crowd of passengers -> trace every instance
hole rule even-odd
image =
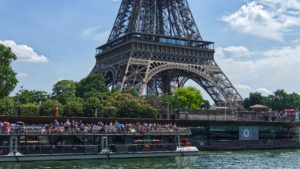
[[[82,121],[78,121],[72,120],[72,122],[68,119],[64,122],[60,122],[55,119],[54,123],[42,125],[38,129],[41,134],[70,134],[74,133],[83,134],[98,134],[102,133],[109,134],[121,134],[125,133],[132,134],[137,133],[142,134],[146,133],[167,132],[186,132],[186,128],[179,127],[175,124],[170,123],[166,124],[150,123],[120,123],[117,121],[108,123],[97,122],[99,123],[83,123]],[[26,132],[25,125],[13,128],[12,127],[9,122],[0,122],[0,127],[1,131],[0,132],[8,134],[12,132],[18,133],[22,133]],[[28,128],[27,132],[30,132]],[[33,131],[36,132],[38,131]]]

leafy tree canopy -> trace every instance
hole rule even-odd
[[[210,109],[211,107],[210,102],[207,100],[203,100],[201,107],[201,108],[206,109]]]
[[[170,108],[168,104],[168,102],[163,100],[163,97],[151,95],[147,96],[146,95],[143,99],[145,102],[147,104],[158,110],[166,109]]]
[[[84,107],[84,111],[86,116],[95,116],[97,112],[97,117],[102,117],[103,115],[103,103],[101,103],[101,100],[96,97],[89,97],[89,98],[85,100]]]
[[[64,115],[67,116],[85,116],[83,112],[84,100],[82,98],[78,97],[75,97],[71,98],[67,100],[65,105],[64,108]]]
[[[300,95],[296,93],[292,93],[290,94],[283,90],[284,89],[279,89],[272,94],[266,97],[267,96],[262,96],[261,93],[250,93],[249,98],[246,98],[244,101],[244,105],[247,109],[251,106],[257,104],[261,104],[267,106],[273,110],[278,111],[282,111],[285,109],[300,109]]]
[[[15,113],[15,103],[13,99],[11,98],[6,97],[2,99],[0,99],[0,115],[14,115]]]
[[[258,104],[262,105],[266,105],[266,100],[264,96],[261,95],[263,94],[256,92],[254,93],[250,93],[249,98],[244,99],[244,100],[243,104],[246,109],[247,109],[251,106]]]
[[[60,103],[56,100],[45,100],[47,101],[43,102],[40,108],[40,113],[38,113],[42,116],[53,116],[56,110],[57,107],[59,112],[61,115],[63,112],[63,107],[61,103]]]
[[[105,80],[101,74],[90,74],[89,76],[83,79],[78,83],[77,87],[76,96],[80,97],[85,99],[89,97],[98,97],[100,100],[103,97],[107,96],[108,90],[107,86],[106,88]]]
[[[268,99],[268,105],[272,110],[281,111],[285,109],[295,109],[300,107],[300,97],[299,95],[295,93],[289,94],[285,91],[282,89],[275,91],[274,94],[269,96]]]
[[[28,103],[34,103],[39,104],[47,100],[48,98],[48,93],[43,91],[38,91],[32,90],[34,91],[28,90],[24,90],[20,91],[16,94],[15,99],[18,103],[19,102],[23,104]]]
[[[15,87],[18,82],[17,78],[16,77],[16,73],[12,70],[11,66],[11,62],[14,60],[16,60],[16,55],[12,53],[11,49],[4,46],[5,45],[0,44],[0,98],[3,98],[9,95],[10,93]]]
[[[106,106],[108,107],[104,107],[103,113],[103,117],[108,118],[112,118],[116,117],[116,114],[118,110],[116,107],[112,106]]]
[[[60,80],[62,81],[58,81],[53,87],[53,98],[57,100],[62,104],[66,104],[66,100],[70,98],[75,97],[76,91],[76,87],[77,83],[71,80]]]
[[[39,114],[39,106],[37,104],[31,103],[24,103],[26,104],[22,104],[20,107],[20,110],[19,115],[30,116],[38,116]]]
[[[125,118],[156,118],[157,112],[158,111],[146,103],[143,99],[135,96],[129,93],[119,92],[115,92],[112,97],[108,99],[105,104],[108,107],[116,107],[117,109],[116,113],[116,117]]]
[[[176,88],[172,96],[172,102],[173,108],[186,109],[198,109],[201,107],[203,100],[203,98],[200,91],[197,89],[193,87],[189,87],[185,88]]]

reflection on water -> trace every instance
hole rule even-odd
[[[300,150],[275,150],[273,151],[246,151],[224,152],[203,152],[200,156],[190,157],[157,158],[128,159],[116,160],[93,160],[71,161],[45,162],[12,163],[0,163],[0,169],[69,169],[128,169],[126,168],[134,169],[141,169],[139,168],[148,169],[195,169],[193,168],[202,169],[300,169]]]

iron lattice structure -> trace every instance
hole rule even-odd
[[[203,40],[196,25],[188,4],[187,0],[123,0],[120,7],[117,17],[107,43],[97,48],[96,60],[97,61],[92,73],[102,73],[106,80],[107,85],[113,88],[135,88],[140,94],[155,95],[159,95],[163,93],[170,93],[173,87],[182,87],[188,80],[192,80],[199,84],[211,97],[217,105],[222,105],[229,100],[234,99],[241,100],[243,99],[214,60],[214,43]]]

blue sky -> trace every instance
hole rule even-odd
[[[299,86],[300,82],[299,70],[300,60],[300,0],[229,0],[189,0],[190,6],[203,38],[216,43],[216,61],[244,97],[250,92],[259,91],[266,95],[277,89],[284,89],[290,92],[300,92]],[[12,66],[18,74],[19,83],[14,92],[19,91],[21,84],[26,89],[51,91],[53,85],[59,80],[68,79],[77,81],[89,74],[95,63],[95,48],[104,43],[107,39],[115,19],[121,0],[45,0],[41,1],[33,0],[0,0],[0,43],[12,48],[17,55],[18,59]]]

